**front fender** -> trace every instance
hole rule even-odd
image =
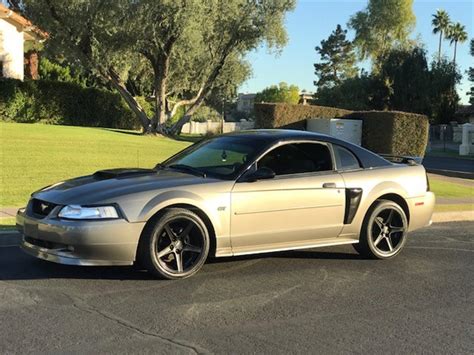
[[[178,205],[186,204],[194,207],[202,211],[209,219],[215,232],[216,242],[216,253],[226,254],[231,252],[230,237],[230,193],[224,193],[206,194],[206,198],[198,194],[189,191],[177,190],[165,191],[155,196],[145,204],[138,217],[139,221],[147,221],[158,212],[168,207]]]

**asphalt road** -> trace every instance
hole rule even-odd
[[[126,267],[101,268],[69,267],[36,260],[22,253],[12,240],[4,237],[0,247],[0,353],[50,352],[153,353],[303,353],[473,353],[474,346],[474,222],[438,224],[412,234],[404,252],[391,261],[362,260],[349,246],[210,261],[194,278],[178,281],[161,281],[152,279],[145,273]]]
[[[425,156],[422,163],[425,168],[428,169],[446,170],[464,172],[470,173],[474,173],[474,160],[465,159],[452,157],[441,157]]]

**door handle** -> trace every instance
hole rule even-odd
[[[325,188],[336,188],[336,183],[332,183],[332,182],[330,183],[323,183],[322,187]]]

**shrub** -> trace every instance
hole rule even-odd
[[[363,120],[362,139],[362,146],[377,153],[398,155],[423,156],[428,142],[428,131],[429,125],[427,116],[418,114],[395,111],[360,111],[352,112],[347,110],[321,106],[274,104],[255,104],[256,128],[277,128],[306,129],[306,118],[334,118],[359,119]]]
[[[193,115],[192,117],[192,121],[199,122],[205,122],[209,120],[214,121],[212,122],[217,122],[222,120],[222,116],[221,115],[218,111],[213,108],[209,106],[200,106]]]
[[[306,118],[328,118],[341,117],[352,112],[347,110],[329,107],[308,105],[271,104],[262,103],[254,105],[255,115],[255,120],[256,128],[278,128],[301,129],[306,129]]]
[[[24,82],[12,79],[1,79],[0,84],[0,120],[20,122],[39,122],[51,124],[59,124],[81,126],[103,127],[129,129],[136,129],[140,127],[139,123],[119,95],[108,91],[92,88],[84,88],[75,83],[39,80]]]
[[[362,145],[368,149],[378,153],[385,154],[415,156],[423,157],[428,141],[428,136],[429,124],[427,116],[418,114],[396,111],[360,111],[345,116],[344,118],[355,118],[363,120],[362,141]]]

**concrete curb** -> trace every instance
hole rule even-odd
[[[453,177],[467,179],[473,180],[474,178],[474,173],[458,171],[445,170],[437,169],[427,169],[425,170],[429,173],[447,176],[449,177]]]

